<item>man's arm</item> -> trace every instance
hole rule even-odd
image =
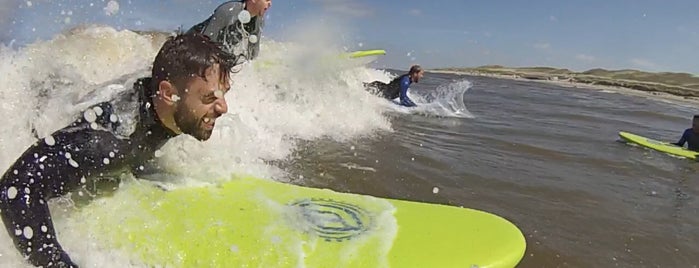
[[[678,146],[683,147],[686,142],[687,142],[689,133],[688,133],[687,129],[683,134],[679,141],[677,143],[673,143]]]
[[[399,97],[400,95],[400,101],[401,105],[408,107],[413,107],[418,106],[408,97],[407,92],[409,88],[410,84],[410,78],[409,76],[405,76],[401,79],[400,84],[400,92]]]
[[[58,242],[47,203],[49,199],[60,196],[84,186],[88,177],[95,176],[121,166],[124,161],[124,149],[126,142],[113,135],[106,127],[111,127],[117,123],[110,123],[111,113],[105,112],[112,107],[105,103],[99,110],[103,111],[101,117],[88,113],[70,126],[60,130],[32,145],[6,172],[0,181],[0,214],[6,228],[16,247],[33,265],[47,267],[77,267],[71,260]],[[112,116],[111,121],[115,121]]]

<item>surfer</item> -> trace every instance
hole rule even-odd
[[[33,265],[47,267],[77,267],[58,242],[47,202],[51,199],[62,196],[74,191],[84,191],[87,185],[92,185],[100,180],[118,178],[121,173],[142,171],[145,165],[157,155],[157,150],[171,138],[183,133],[202,141],[209,140],[217,118],[228,111],[224,95],[229,89],[229,74],[235,59],[217,43],[198,33],[187,33],[172,37],[165,42],[154,60],[151,77],[136,80],[132,89],[126,89],[110,101],[97,104],[83,111],[73,123],[36,142],[25,151],[4,174],[0,180],[0,213],[7,231],[19,252]]]
[[[694,115],[692,122],[692,128],[686,129],[678,142],[673,144],[684,148],[684,144],[687,143],[687,148],[690,150],[699,152],[699,115]]]
[[[424,70],[418,65],[413,65],[407,74],[402,75],[394,79],[387,84],[380,81],[376,81],[369,83],[365,83],[365,87],[368,87],[367,90],[372,90],[380,96],[391,100],[397,98],[400,100],[400,105],[408,107],[412,107],[417,106],[409,97],[407,94],[409,88],[412,83],[418,83],[420,79],[424,76]]]
[[[227,52],[235,56],[240,60],[238,64],[253,59],[259,55],[260,37],[264,23],[264,14],[272,5],[272,0],[237,0],[223,3],[215,9],[214,13],[207,19],[191,28],[188,32],[196,32],[204,34],[208,36],[213,40],[222,43]]]

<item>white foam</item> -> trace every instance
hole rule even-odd
[[[465,92],[473,86],[469,80],[458,80],[447,84],[439,85],[436,89],[419,91],[412,89],[408,91],[408,95],[417,105],[417,107],[408,107],[393,105],[398,103],[397,99],[393,101],[390,106],[393,110],[403,113],[422,114],[433,116],[447,117],[466,118],[474,118],[465,105],[464,98]]]

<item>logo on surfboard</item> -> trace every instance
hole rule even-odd
[[[351,239],[360,235],[368,230],[372,223],[370,214],[361,207],[348,203],[324,199],[302,199],[289,205],[296,208],[303,228],[314,233],[327,241],[334,241],[341,242]]]

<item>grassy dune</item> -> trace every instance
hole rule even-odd
[[[597,85],[621,87],[650,92],[661,92],[686,97],[699,97],[699,77],[686,73],[672,73],[668,72],[656,73],[652,73],[635,70],[616,70],[594,69],[582,72],[576,72],[566,69],[561,69],[546,67],[526,67],[514,68],[495,65],[489,65],[472,68],[447,68],[437,69],[437,71],[443,71],[460,72],[475,75],[502,75],[534,80],[554,80]]]

